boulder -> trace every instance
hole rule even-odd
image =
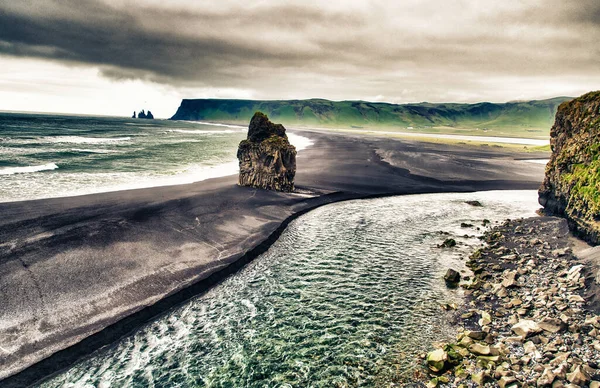
[[[296,171],[296,148],[289,143],[284,127],[280,124],[273,124],[266,115],[260,112],[256,112],[250,122],[247,139],[242,141],[239,145],[237,155],[239,162],[239,185],[286,192],[294,192],[294,179]]]
[[[570,228],[592,244],[600,244],[600,196],[596,193],[600,192],[600,164],[598,143],[600,143],[600,91],[590,93],[568,102],[562,103],[557,110],[554,126],[550,130],[552,155],[550,160],[546,167],[545,178],[539,190],[539,201],[547,214],[561,216],[567,218]]]
[[[461,277],[460,273],[452,269],[448,269],[444,277],[445,282],[450,286],[455,286],[460,282],[461,278]]]

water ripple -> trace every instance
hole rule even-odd
[[[155,387],[313,387],[378,386],[401,379],[417,355],[428,347],[430,342],[450,336],[446,315],[440,310],[439,304],[461,300],[461,290],[448,290],[440,279],[447,267],[464,269],[463,260],[472,245],[480,244],[478,239],[461,237],[467,232],[459,226],[462,221],[480,222],[485,218],[498,221],[507,217],[532,216],[536,206],[536,191],[516,191],[463,194],[419,195],[339,203],[320,208],[294,221],[270,249],[241,271],[211,290],[145,327],[110,349],[104,350],[44,384],[43,387],[101,387],[106,386]],[[445,237],[438,231],[448,231],[460,244],[456,249],[444,250],[436,247]],[[465,204],[466,199],[483,202],[483,208]],[[476,229],[470,228],[467,234],[476,234]]]

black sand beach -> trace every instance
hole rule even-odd
[[[297,193],[288,194],[238,187],[236,175],[186,185],[162,187],[62,198],[0,204],[0,380],[0,387],[25,386],[68,366],[78,359],[116,340],[155,316],[203,291],[267,249],[293,217],[321,205],[342,200],[390,195],[508,189],[537,189],[544,176],[544,164],[528,163],[522,159],[547,159],[548,153],[519,153],[498,148],[443,145],[369,137],[303,132],[316,143],[298,154]]]

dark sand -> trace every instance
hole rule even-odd
[[[84,196],[0,204],[0,380],[0,386],[25,386],[67,367],[78,359],[134,330],[146,321],[203,291],[267,249],[294,217],[317,206],[340,200],[398,194],[506,189],[537,189],[543,177],[544,166],[520,160],[547,158],[549,153],[517,153],[496,148],[441,145],[371,137],[302,132],[315,141],[314,145],[299,153],[296,183],[301,194],[284,194],[236,186],[236,175],[192,184],[107,193]]]

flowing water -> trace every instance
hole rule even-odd
[[[124,118],[7,113],[0,113],[0,202],[67,196],[145,187],[188,183],[237,173],[238,167],[236,153],[239,142],[246,136],[247,128],[242,126],[161,120],[128,119]],[[311,143],[307,138],[289,134],[290,142],[300,150]]]
[[[483,231],[482,220],[489,219],[493,224],[508,218],[535,216],[537,193],[533,191],[504,191],[461,194],[430,194],[350,201],[324,206],[294,220],[271,248],[243,269],[210,290],[147,325],[110,348],[104,349],[43,384],[48,387],[304,387],[389,386],[389,382],[402,380],[410,371],[416,356],[430,348],[432,341],[443,340],[454,334],[448,323],[451,315],[442,311],[440,304],[462,301],[461,290],[448,290],[441,277],[448,267],[464,270],[464,259],[481,241],[475,237]],[[443,249],[436,247],[449,236],[459,241],[457,248]],[[484,206],[477,207],[466,204],[466,200],[479,200]],[[475,225],[467,228],[460,227],[462,222]]]

